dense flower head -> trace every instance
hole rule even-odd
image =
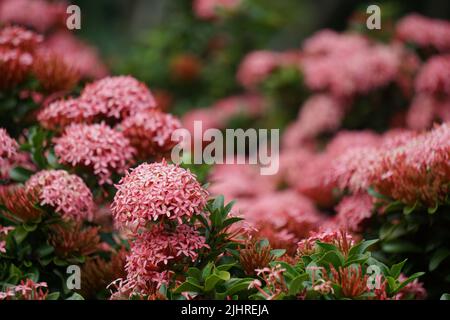
[[[203,20],[211,20],[217,18],[217,10],[222,9],[231,10],[235,8],[240,4],[241,0],[193,0],[193,10],[196,16]]]
[[[2,75],[0,78],[0,89],[7,89],[13,87],[17,85],[24,80],[31,68],[33,61],[33,56],[26,52],[21,51],[18,49],[5,49],[0,47],[0,74]]]
[[[71,124],[80,123],[91,123],[100,112],[101,110],[96,106],[98,105],[88,103],[80,99],[69,98],[65,100],[57,100],[44,107],[38,114],[38,120],[41,125],[42,126],[47,129],[53,130],[65,128]]]
[[[309,232],[317,228],[322,219],[311,201],[306,197],[291,190],[275,192],[261,196],[256,199],[252,200],[244,211],[244,216],[247,221],[255,226],[259,238],[268,238],[274,247],[281,244],[283,248],[289,247],[300,239],[308,235]]]
[[[13,49],[18,49],[27,52],[34,52],[38,45],[38,44],[42,42],[43,38],[41,35],[39,35],[32,31],[27,30],[21,27],[15,26],[10,26],[4,28],[0,30],[0,47],[4,48]]]
[[[38,80],[43,89],[49,92],[67,91],[73,88],[77,83],[80,77],[80,71],[69,62],[68,62],[65,57],[50,50],[41,49],[37,51],[33,65],[33,73]]]
[[[0,2],[0,21],[22,25],[38,30],[40,32],[44,32],[54,27],[62,26],[64,21],[68,4],[64,1],[30,0],[4,0]]]
[[[125,119],[119,124],[119,128],[130,141],[131,145],[136,148],[140,157],[143,158],[147,158],[151,156],[162,155],[168,152],[178,141],[172,141],[171,137],[173,132],[181,127],[180,121],[175,117],[170,114],[164,113],[158,110],[147,111],[139,112]]]
[[[47,287],[47,283],[43,282],[37,283],[30,279],[21,280],[20,284],[6,288],[6,291],[2,292],[0,290],[0,300],[46,300],[48,294]]]
[[[280,57],[278,53],[270,51],[262,51],[255,51],[250,53],[244,58],[239,67],[237,74],[237,81],[243,86],[247,88],[253,88],[263,81],[270,73],[280,65]]]
[[[8,210],[2,210],[1,213],[11,221],[17,221],[20,223],[25,223],[38,220],[44,213],[41,209],[35,206],[39,203],[39,197],[38,190],[28,189],[21,185],[9,185],[5,186],[0,186],[0,204]]]
[[[83,167],[92,169],[94,174],[99,176],[99,184],[112,183],[111,177],[114,172],[119,173],[124,173],[129,167],[135,152],[134,148],[130,146],[129,140],[124,137],[122,133],[115,130],[103,123],[90,125],[82,124],[74,124],[67,127],[61,137],[55,139],[55,153],[60,163]]]
[[[364,193],[362,194],[357,194],[344,197],[341,201],[336,208],[337,215],[335,218],[337,226],[344,228],[352,232],[358,232],[362,231],[364,224],[372,215],[373,206],[374,202],[372,197],[369,195]]]
[[[316,248],[316,242],[319,241],[320,242],[332,244],[339,248],[344,254],[348,253],[349,249],[355,244],[355,240],[353,239],[352,235],[347,232],[342,230],[330,229],[324,229],[317,231],[311,231],[309,237],[302,240],[298,242],[297,253],[298,256],[309,255],[315,252]]]
[[[445,123],[428,132],[420,135],[406,143],[393,149],[388,149],[381,153],[381,159],[378,163],[376,169],[377,174],[374,177],[372,183],[379,192],[408,204],[412,205],[419,201],[424,204],[433,207],[444,200],[449,190],[450,165],[450,127],[448,123]]]
[[[425,48],[432,47],[442,52],[448,52],[450,49],[450,22],[443,20],[427,18],[418,14],[410,14],[402,19],[397,23],[395,32],[398,39],[407,42],[411,42]]]
[[[6,253],[6,241],[4,240],[10,231],[14,230],[14,227],[4,226],[0,225],[0,254],[5,253]]]
[[[352,52],[364,49],[368,46],[369,42],[367,38],[357,33],[350,33],[340,34],[330,29],[326,29],[317,32],[312,36],[304,41],[303,50],[307,55],[326,55],[334,52],[338,52],[344,55],[347,54],[351,54]]]
[[[222,164],[214,166],[210,175],[210,180],[212,183],[209,189],[212,194],[219,195],[223,195],[228,202],[236,199],[243,199],[254,198],[274,191],[276,187],[275,182],[270,176],[261,176],[256,165],[249,165],[239,164]]]
[[[372,90],[382,87],[395,80],[399,71],[401,62],[401,52],[394,46],[375,44],[365,41],[357,36],[343,34],[339,35],[332,31],[328,31],[325,33],[320,33],[307,40],[305,51],[309,54],[302,59],[301,64],[305,77],[305,82],[308,87],[313,90],[327,90],[333,94],[340,97],[347,97],[356,94],[365,94]],[[333,42],[328,43],[329,39],[333,39]],[[337,45],[332,45],[335,41]],[[341,61],[337,65],[336,61]]]
[[[177,220],[181,223],[183,218],[189,218],[196,214],[200,214],[206,204],[208,193],[200,184],[192,173],[175,165],[168,164],[164,161],[150,164],[144,163],[126,174],[116,186],[117,190],[112,206],[113,215],[117,223],[121,226],[129,226],[136,229],[144,227],[151,221],[160,221],[164,219]]]
[[[419,72],[416,79],[415,87],[418,92],[437,96],[437,97],[446,98],[450,100],[450,54],[442,55],[434,56],[427,61],[422,67]]]
[[[297,143],[299,144],[306,139],[313,138],[322,133],[328,132],[332,132],[339,128],[344,114],[344,107],[338,100],[329,95],[323,94],[316,94],[305,101],[300,110],[297,120],[294,125],[296,126],[295,132]]]
[[[5,159],[13,157],[17,152],[18,147],[18,143],[13,139],[11,138],[5,129],[1,128],[0,129],[0,159]]]
[[[100,240],[99,227],[89,227],[83,228],[81,223],[73,223],[67,226],[63,225],[53,225],[50,230],[48,243],[54,247],[56,255],[61,258],[65,258],[73,256],[86,256],[91,255],[99,249],[100,245]]]
[[[115,77],[107,77],[96,81],[86,86],[83,90],[80,98],[86,102],[99,105],[102,109],[105,116],[111,118],[121,119],[134,114],[138,112],[156,108],[156,103],[149,89],[142,83],[130,76],[117,76]]]
[[[404,287],[395,295],[393,299],[396,300],[408,300],[412,299],[421,300],[425,299],[427,296],[427,292],[425,288],[424,289],[424,284],[417,279],[415,279]],[[399,282],[403,282],[408,279],[407,278],[404,274],[400,274],[400,275],[398,279]]]
[[[47,49],[52,51],[64,58],[65,62],[68,64],[78,72],[82,78],[97,79],[107,76],[108,72],[107,68],[102,61],[96,49],[78,39],[77,37],[70,32],[66,31],[60,31],[53,34],[46,39],[44,45]]]
[[[95,206],[92,194],[81,178],[66,171],[62,170],[43,170],[35,174],[26,182],[25,187],[28,192],[38,192],[38,196],[40,200],[41,205],[51,207],[64,218],[80,221],[81,220],[92,220]]]
[[[209,248],[204,239],[193,227],[186,225],[178,225],[174,231],[165,230],[163,225],[156,225],[150,231],[140,234],[132,243],[125,267],[128,276],[122,285],[121,291],[130,291],[137,294],[146,295],[151,294],[154,288],[158,288],[163,284],[167,284],[170,276],[170,266],[176,263],[181,263],[194,262],[198,257],[199,250]]]

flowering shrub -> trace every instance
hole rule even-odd
[[[448,288],[449,248],[450,127],[449,23],[415,14],[400,19],[382,38],[350,28],[341,32],[325,29],[308,36],[300,46],[277,51],[269,48],[270,37],[294,17],[290,6],[278,9],[258,1],[183,0],[171,5],[178,9],[148,36],[147,46],[133,49],[131,58],[114,64],[114,71],[128,75],[110,75],[95,50],[63,28],[64,6],[59,2],[39,0],[0,1],[0,300],[99,299],[174,299],[337,300],[344,299],[397,300],[439,298]],[[272,176],[260,176],[259,164],[175,165],[168,158],[176,143],[171,134],[183,127],[194,132],[194,121],[202,121],[202,128],[282,128],[280,171]],[[233,154],[236,159],[244,160],[251,154]],[[79,270],[80,287],[72,281]],[[33,5],[34,15],[22,8]],[[37,19],[35,14],[45,14],[49,19]]]

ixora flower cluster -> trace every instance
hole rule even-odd
[[[0,19],[9,25],[0,29],[0,126],[0,300],[101,299],[271,299],[348,299],[393,300],[437,298],[447,291],[449,259],[449,214],[450,152],[448,50],[448,23],[417,16],[408,17],[398,22],[394,34],[383,43],[361,33],[323,30],[306,40],[301,49],[279,52],[261,50],[242,55],[236,70],[219,64],[212,69],[211,60],[229,61],[224,48],[228,37],[221,34],[208,41],[206,53],[177,52],[160,58],[161,70],[166,62],[170,86],[150,91],[146,84],[129,75],[108,76],[95,51],[59,28],[63,13],[55,1],[33,0],[35,11],[50,14],[46,22],[20,9],[32,0],[5,0],[0,1]],[[229,126],[285,127],[278,174],[261,177],[258,165],[196,165],[173,165],[167,156],[176,144],[170,135],[183,124],[169,112],[164,94],[174,94],[174,103],[185,111],[186,101],[177,101],[177,90],[201,95],[210,107],[190,111],[183,115],[183,123],[188,129],[194,120],[204,120],[203,128],[224,129]],[[193,1],[188,20],[195,14],[201,28],[245,17],[253,1],[201,1]],[[80,267],[79,287],[70,285],[72,266]],[[216,76],[218,70],[235,72],[236,83]],[[220,81],[219,89],[202,83],[207,75]],[[198,57],[208,57],[208,64]]]

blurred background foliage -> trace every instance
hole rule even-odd
[[[171,106],[171,112],[182,114],[189,109],[209,106],[217,100],[243,91],[234,80],[237,67],[243,56],[250,51],[261,49],[277,50],[298,49],[303,40],[316,31],[325,28],[340,30],[348,28],[359,28],[363,25],[359,18],[366,17],[366,7],[371,4],[378,4],[382,9],[383,30],[388,30],[394,21],[407,13],[418,12],[430,17],[445,19],[450,18],[450,2],[438,0],[426,1],[382,1],[368,3],[356,0],[320,0],[316,1],[284,0],[279,1],[265,0],[245,0],[239,11],[214,22],[198,19],[193,13],[191,0],[78,0],[72,2],[80,6],[82,13],[82,28],[79,35],[97,46],[114,74],[132,74],[146,83]],[[285,75],[281,77],[294,77],[298,75]],[[291,79],[285,79],[286,83],[291,83]]]

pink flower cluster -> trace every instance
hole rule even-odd
[[[177,142],[172,140],[171,136],[174,131],[182,127],[179,120],[170,114],[164,113],[158,110],[152,110],[139,112],[125,119],[119,124],[118,129],[123,133],[125,137],[129,139],[131,144],[138,151],[139,157],[144,159],[150,157],[158,155],[162,155],[170,151]]]
[[[9,136],[5,129],[0,128],[0,179],[7,179],[9,176],[9,171],[11,168],[13,163],[16,161],[19,156],[17,152],[18,147],[18,143],[13,139]]]
[[[390,135],[386,134],[379,145],[364,149],[354,148],[349,150],[334,162],[335,170],[333,174],[341,188],[347,187],[355,193],[372,185],[380,193],[413,206],[417,201],[427,206],[433,207],[444,200],[448,192],[448,178],[450,174],[450,128],[447,122],[430,131],[419,135],[414,133],[400,132]]]
[[[363,194],[358,194],[347,196],[343,198],[335,209],[337,214],[335,217],[335,225],[341,228],[357,233],[363,231],[364,224],[367,220],[371,218],[374,207],[374,200],[370,195],[362,193]]]
[[[174,231],[166,232],[162,226],[154,226],[151,231],[138,235],[132,244],[130,250],[130,254],[127,259],[126,267],[127,275],[127,281],[134,283],[136,288],[145,288],[147,283],[156,282],[158,287],[162,284],[158,279],[162,270],[166,269],[168,265],[183,261],[187,259],[193,262],[198,258],[198,250],[209,247],[205,244],[205,240],[193,227],[186,225],[178,225]]]
[[[16,154],[18,148],[18,144],[15,140],[10,137],[5,129],[1,128],[0,129],[0,160],[11,158]]]
[[[134,116],[138,113],[145,112],[156,110],[156,104],[153,96],[147,87],[142,83],[130,76],[117,76],[104,78],[87,85],[82,92],[81,97],[56,101],[43,108],[38,115],[38,119],[44,128],[53,129],[62,128],[67,125],[73,123],[89,123],[101,120],[113,120],[117,121],[126,118],[130,116]],[[173,121],[166,123],[173,126]]]
[[[398,22],[395,30],[397,38],[403,41],[414,43],[421,47],[426,48],[432,47],[442,52],[448,52],[450,49],[450,22],[443,20],[427,18],[418,14],[412,14],[405,17]]]
[[[411,105],[407,115],[407,123],[410,128],[420,130],[428,128],[432,125],[433,121],[439,119],[442,121],[450,121],[450,55],[437,55],[430,58],[420,69],[415,82],[416,95]]]
[[[0,300],[46,300],[48,293],[46,289],[48,284],[44,282],[37,283],[30,279],[26,279],[26,281],[21,281],[19,285],[10,287],[7,288],[5,292],[0,292]]]
[[[54,150],[59,162],[67,165],[89,168],[98,176],[100,184],[112,183],[111,177],[113,172],[124,173],[129,167],[135,153],[134,148],[130,146],[129,140],[124,137],[122,133],[114,130],[105,124],[103,123],[90,125],[84,124],[73,124],[67,127],[61,137],[54,139],[55,145]]]
[[[14,230],[14,227],[5,227],[1,225],[0,226],[0,254],[2,253],[6,253],[6,241],[3,240],[5,236],[7,236],[10,231]],[[1,297],[0,299],[1,301]]]
[[[58,1],[58,2],[43,0],[2,0],[0,3],[0,21],[7,23],[13,23],[30,27],[40,32],[45,32],[55,27],[62,26],[64,23],[64,19],[66,15],[66,9],[68,5],[65,1]]]
[[[287,128],[287,134],[291,143],[300,144],[306,140],[314,138],[320,134],[325,133],[333,132],[339,128],[344,115],[344,106],[338,99],[330,95],[324,94],[317,94],[312,96],[304,102],[299,112],[297,120]]]
[[[150,164],[145,163],[132,170],[116,185],[117,191],[112,206],[112,210],[115,221],[121,226],[128,226],[136,230],[140,228],[145,228],[149,222],[154,222],[167,219],[171,220],[175,220],[182,224],[184,217],[188,219],[194,215],[200,214],[206,204],[208,193],[205,189],[203,189],[193,174],[175,165],[168,164],[164,161]]]
[[[401,53],[393,46],[373,44],[361,36],[349,34],[338,34],[333,31],[325,30],[314,35],[305,42],[304,49],[305,55],[301,61],[301,65],[305,78],[306,85],[312,90],[326,90],[338,97],[349,97],[359,94],[365,94],[372,90],[385,86],[396,79],[401,63]]]
[[[0,73],[2,76],[0,79],[0,89],[9,88],[18,84],[26,77],[32,66],[34,58],[33,57],[33,53],[42,39],[41,37],[34,33],[19,27],[7,27],[0,30]]]
[[[92,220],[95,206],[92,194],[81,178],[75,175],[70,174],[66,171],[62,170],[44,170],[35,174],[27,181],[25,185],[27,192],[38,192],[41,205],[51,207],[64,218],[78,221],[85,220]]]
[[[90,84],[86,85],[81,94],[80,99],[99,109],[105,117],[119,119],[125,118],[138,112],[156,108],[156,104],[153,96],[148,88],[131,76],[117,76],[115,77],[107,77],[96,81]]]
[[[197,214],[201,214],[206,204],[208,192],[203,189],[191,173],[177,166],[168,164],[164,160],[160,163],[156,162],[151,164],[144,163],[130,172],[116,185],[118,189],[111,207],[114,219],[119,226],[131,228],[133,239],[126,265],[127,279],[119,284],[118,291],[114,296],[149,295],[162,284],[168,282],[171,274],[171,267],[178,262],[195,261],[198,257],[198,251],[204,248],[208,248],[204,237],[200,236],[197,230],[186,220]],[[179,223],[174,226],[170,221],[176,221]]]
[[[196,16],[200,19],[205,20],[209,20],[216,19],[218,10],[232,10],[239,6],[242,0],[193,0],[193,10]]]

